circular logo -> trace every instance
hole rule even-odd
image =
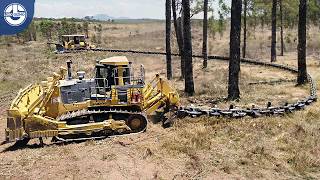
[[[9,4],[5,9],[4,14],[4,18],[7,23],[12,26],[19,26],[24,23],[27,18],[27,12],[25,8],[21,4],[17,3],[11,3],[13,4]]]

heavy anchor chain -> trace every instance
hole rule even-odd
[[[238,118],[242,118],[248,116],[254,118],[265,116],[277,116],[286,114],[305,109],[306,106],[308,106],[317,101],[317,90],[315,82],[312,78],[310,74],[306,77],[308,78],[308,82],[310,89],[310,96],[306,98],[295,103],[291,104],[286,103],[285,105],[277,107],[273,107],[270,101],[265,108],[258,108],[254,106],[246,109],[235,108],[232,104],[229,109],[220,109],[216,107],[208,110],[200,107],[191,106],[187,107],[181,107],[177,113],[177,118],[193,117],[192,118],[203,116],[217,117]],[[288,71],[294,73],[298,73],[298,70],[294,68],[288,66],[270,63],[247,59],[240,60],[244,63],[272,67],[277,68]]]
[[[207,109],[203,109],[200,107],[189,106],[184,108],[182,106],[177,112],[177,117],[180,118],[190,117],[194,118],[203,116],[216,117],[222,117],[233,118],[237,119],[238,118],[242,118],[248,116],[254,118],[256,118],[264,116],[275,116],[287,114],[296,111],[305,109],[305,107],[311,104],[317,100],[312,98],[304,101],[298,101],[297,103],[291,104],[285,104],[284,106],[276,107],[272,107],[270,102],[266,108],[258,108],[254,106],[251,108],[245,109],[235,108],[232,106],[228,109],[220,109],[216,107],[208,110]]]

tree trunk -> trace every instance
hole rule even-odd
[[[167,70],[167,79],[170,80],[171,80],[173,76],[172,73],[172,67],[171,50],[171,0],[166,0],[166,34],[166,52]]]
[[[283,27],[283,0],[279,0],[280,8],[280,16],[281,26],[280,24],[281,28],[280,26],[281,30],[281,35],[280,33],[281,39],[281,51],[280,55],[283,56],[284,56],[284,42]]]
[[[300,0],[299,11],[299,17],[298,44],[298,71],[299,69],[298,78],[298,85],[301,85],[306,83],[307,81],[307,74],[306,55],[306,26],[307,6],[307,0]]]
[[[33,30],[33,35],[34,41],[37,41],[37,31],[35,26]]]
[[[277,17],[276,18],[277,14],[277,0],[273,0],[272,9],[272,34],[271,51],[271,62],[276,62],[277,58],[276,60],[276,35],[277,21],[276,23]]]
[[[184,41],[183,45],[185,61],[185,92],[190,96],[194,95],[194,89],[193,72],[192,53],[192,45],[191,28],[190,9],[190,0],[182,0],[183,12],[184,16],[183,21],[183,37]]]
[[[172,0],[172,8],[174,24],[175,30],[177,41],[178,46],[180,55],[181,55],[181,77],[183,80],[184,76],[184,66],[183,49],[183,43],[182,34],[181,23],[181,19],[180,17],[178,21],[177,17],[176,0]]]
[[[202,49],[204,59],[203,64],[203,68],[207,68],[208,64],[208,0],[204,0],[204,11],[203,28],[203,51]]]
[[[182,10],[181,18],[178,19],[179,24],[178,28],[180,36],[181,36],[182,46],[181,62],[182,75],[182,79],[186,78],[185,77],[185,60],[184,53],[185,55],[184,44],[184,13]]]
[[[176,0],[172,0],[172,7],[173,19],[175,31],[176,36],[177,40],[178,47],[179,49],[179,53],[181,53],[182,49],[182,41],[181,32],[179,33],[178,21],[177,17],[177,13],[176,10],[177,12],[176,5]]]
[[[34,37],[33,39],[33,33],[31,27],[28,32],[28,37],[29,37],[28,41],[33,41]]]
[[[247,0],[244,0],[244,17],[243,15],[244,19],[243,17],[244,23],[243,21],[244,28],[243,37],[244,35],[243,39],[243,43],[242,56],[244,58],[246,58],[246,54],[247,40]]]
[[[231,15],[231,21],[230,42],[230,53],[229,70],[229,74],[228,95],[228,99],[231,100],[236,100],[240,98],[239,82],[240,64],[240,53],[241,23],[242,1],[243,0],[232,0]]]

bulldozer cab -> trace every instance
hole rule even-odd
[[[131,85],[132,83],[132,75],[131,64],[125,56],[117,56],[119,57],[114,57],[106,59],[99,61],[97,65],[96,66],[96,84],[99,91],[110,91],[112,86],[122,86]]]
[[[68,49],[68,48],[72,48],[72,46],[77,47],[85,47],[86,45],[85,39],[85,35],[63,35],[62,38],[62,42],[64,47]]]

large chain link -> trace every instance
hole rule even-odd
[[[204,115],[214,117],[243,118],[241,117],[249,116],[255,118],[263,116],[272,116],[283,115],[287,113],[292,113],[292,112],[305,109],[305,107],[317,101],[317,87],[315,82],[312,78],[310,74],[307,74],[308,82],[310,89],[310,95],[306,99],[300,100],[295,103],[291,104],[286,103],[283,106],[273,107],[269,101],[265,108],[259,108],[254,106],[246,109],[234,108],[232,104],[229,109],[222,109],[218,108],[204,109],[197,107],[192,106],[186,107],[181,107],[177,112],[177,118],[183,118],[188,116],[191,117],[199,117]],[[298,69],[284,65],[276,64],[249,59],[241,59],[242,63],[264,66],[276,68],[288,71],[294,73],[298,73]]]

